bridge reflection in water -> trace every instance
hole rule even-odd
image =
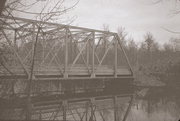
[[[43,97],[33,97],[31,105],[32,105],[31,110],[31,120],[52,120],[73,121],[109,121],[107,120],[121,121],[119,120],[125,121],[127,117],[133,102],[133,96],[132,94],[122,95],[123,94],[117,95],[109,95],[90,97],[79,98],[65,99],[58,97],[58,95],[49,96]],[[22,98],[17,100],[17,99],[10,103],[10,102],[4,102],[4,107],[6,104],[6,106],[0,118],[9,119],[14,119],[19,120],[26,119],[25,104],[24,106],[23,98]],[[8,112],[12,112],[8,114],[3,114]],[[9,103],[8,107],[7,105]],[[17,102],[14,101],[19,101]]]
[[[18,114],[14,113],[14,119],[18,118],[21,119],[37,119],[62,120],[66,121],[70,120],[87,121],[101,120],[105,121],[105,113],[103,113],[104,109],[114,109],[114,118],[110,120],[119,121],[119,107],[120,97],[130,97],[130,104],[127,109],[127,111],[124,115],[123,121],[126,119],[132,103],[133,87],[133,73],[125,52],[121,44],[121,39],[116,33],[85,28],[58,24],[19,18],[4,16],[0,18],[1,27],[0,31],[3,37],[1,42],[5,43],[4,45],[6,53],[2,57],[0,72],[0,79],[4,87],[8,87],[8,89],[1,90],[7,92],[1,98],[1,110],[5,112],[9,110],[22,113]]]

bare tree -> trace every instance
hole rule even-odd
[[[164,43],[163,46],[164,51],[167,52],[173,52],[173,46],[172,45],[168,43]]]
[[[169,43],[173,48],[174,51],[180,51],[180,48],[179,50],[180,46],[180,39],[178,38],[170,38]]]
[[[110,31],[109,25],[107,24],[103,24],[103,30],[108,32],[109,31]]]
[[[147,33],[146,33],[145,37],[144,35],[146,46],[148,51],[150,52],[153,44],[154,43],[154,39],[152,34],[149,32]]]
[[[154,43],[154,39],[152,34],[150,32],[146,33],[147,34],[143,37],[145,38],[145,42],[148,54],[150,63],[152,64],[152,47]]]
[[[128,45],[127,50],[129,51],[127,51],[129,55],[129,58],[132,66],[133,65],[138,64],[136,63],[137,59],[137,55],[138,47],[133,38],[129,38],[128,41]]]
[[[16,15],[17,12],[26,14],[27,15],[33,15],[42,22],[37,23],[38,28],[38,32],[36,34],[36,38],[38,38],[39,30],[39,29],[43,27],[44,23],[45,22],[50,21],[55,19],[59,19],[60,16],[67,13],[67,12],[75,7],[79,1],[76,2],[72,5],[68,7],[65,7],[64,2],[65,4],[65,0],[47,0],[43,1],[44,3],[43,7],[38,10],[41,12],[31,12],[30,10],[35,8],[33,7],[37,7],[36,5],[40,3],[40,1],[34,0],[28,2],[25,0],[7,0],[5,5],[5,1],[1,1],[2,4],[4,4],[4,6],[2,10],[2,15],[5,16],[9,16],[13,18],[17,16]],[[0,20],[0,21],[5,24],[7,24],[6,17]],[[0,59],[3,60],[3,54],[0,55],[1,56]],[[20,28],[20,26],[17,22],[17,26],[19,26]],[[14,19],[14,23],[16,24],[16,22]],[[2,44],[2,40],[1,38],[1,42]],[[3,52],[5,51],[1,51],[1,53]],[[36,46],[36,43],[35,44]]]
[[[64,4],[66,4],[66,0],[46,0],[42,1],[38,0],[32,0],[31,2],[24,0],[7,0],[7,1],[3,10],[3,15],[17,16],[15,15],[18,13],[28,15],[30,15],[38,20],[45,21],[54,21],[58,19],[59,20],[61,16],[62,16],[67,13],[67,12],[71,10],[78,4],[79,0],[76,1],[70,5],[68,6]],[[39,12],[34,12],[33,9],[37,9],[38,11]],[[73,17],[72,18],[73,20]]]
[[[128,32],[126,32],[124,27],[118,27],[118,28],[117,32],[120,39],[122,43],[122,46],[125,47],[127,46],[127,43],[125,37],[126,39],[127,33]]]
[[[35,16],[37,20],[40,20],[40,22],[36,23],[35,27],[34,28],[36,27],[37,31],[36,33],[32,33],[35,35],[33,39],[32,54],[32,59],[30,63],[30,71],[28,76],[28,80],[26,89],[27,95],[27,110],[26,119],[31,119],[31,96],[32,83],[33,77],[34,61],[36,54],[39,36],[39,34],[42,34],[41,28],[45,27],[44,26],[44,23],[49,21],[53,21],[57,19],[59,19],[59,17],[65,14],[70,10],[71,10],[77,5],[78,1],[76,3],[69,7],[65,7],[64,2],[65,4],[65,0],[48,0],[44,1],[44,3],[43,7],[39,10],[41,12],[32,12],[31,9],[32,9],[41,2],[39,1],[33,1],[28,4],[24,3],[28,1],[22,0],[8,0],[5,5],[5,6],[2,11],[2,15],[5,16],[9,16],[12,18],[15,18],[16,16],[16,14],[17,12],[26,14],[27,15],[34,15],[34,18]],[[4,52],[3,50],[1,51],[0,49],[0,61],[2,66],[4,66],[2,61],[4,60],[3,54],[4,56]],[[6,17],[2,18],[4,19],[0,19],[2,23],[4,23],[8,24],[6,20]],[[16,21],[15,19],[14,19],[14,23],[18,26],[20,27],[20,26]],[[2,34],[6,37],[4,38],[7,38],[6,34]],[[3,31],[2,29],[2,33],[6,33]],[[2,90],[5,91],[6,93],[6,90]],[[6,68],[5,66],[4,68]]]
[[[162,3],[167,2],[174,4],[174,8],[171,9],[173,10],[168,10],[172,13],[171,14],[175,15],[180,14],[180,0],[152,0],[153,4],[158,4]],[[168,32],[175,34],[180,34],[180,31],[176,31],[168,29],[169,28],[162,27],[162,29]]]

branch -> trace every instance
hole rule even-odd
[[[157,4],[161,2],[163,0],[156,0],[158,1],[153,1],[153,4]]]
[[[166,31],[171,32],[169,33],[180,34],[180,32],[170,30],[166,28],[162,27],[160,27]]]
[[[52,12],[41,12],[43,11],[39,12],[33,12],[22,10],[17,9],[13,8],[8,8],[10,9],[18,12],[30,14],[38,15],[45,14],[45,15],[48,14],[54,14],[59,13],[57,14],[64,12],[65,12],[73,8],[79,3],[79,0],[78,1],[78,2],[77,2],[72,6],[63,10],[59,11],[53,11],[57,6],[58,3],[57,2],[56,6],[54,6],[52,10],[50,11]],[[44,7],[43,9],[45,9]]]

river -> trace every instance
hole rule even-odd
[[[127,121],[179,121],[180,119],[180,85],[178,86],[179,85],[167,86],[167,85],[163,87],[149,88],[145,96],[143,97],[136,97],[134,101],[134,105],[132,107],[127,119]]]

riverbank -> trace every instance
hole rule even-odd
[[[136,70],[138,69],[134,70],[134,74],[135,80],[134,79],[135,86],[139,86],[150,87],[156,87],[165,86],[166,84],[160,80],[162,79],[157,76],[152,75],[148,72],[143,70]]]

